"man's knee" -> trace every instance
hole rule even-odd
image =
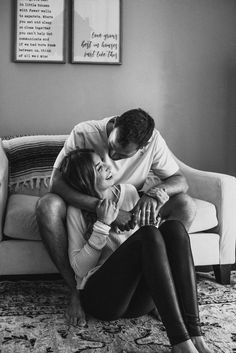
[[[163,219],[175,219],[181,221],[184,225],[187,230],[189,229],[193,221],[196,214],[196,205],[193,199],[188,195],[184,193],[180,193],[175,195],[171,197],[167,203],[162,207],[161,212],[160,212]]]
[[[187,218],[189,222],[191,222],[193,221],[196,214],[196,205],[194,201],[189,195],[184,193],[180,193],[180,194],[175,195],[175,207]]]
[[[44,223],[45,220],[52,220],[55,218],[59,218],[64,220],[66,216],[66,205],[63,199],[59,196],[55,194],[51,193],[47,193],[38,200],[36,207],[36,216],[38,223]]]

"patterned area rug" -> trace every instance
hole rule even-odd
[[[67,326],[64,316],[68,292],[62,280],[48,281],[8,281],[0,282],[0,353],[27,353],[31,352],[42,353],[80,353],[139,353],[170,352],[170,347],[164,327],[161,322],[148,315],[135,319],[125,319],[109,322],[96,320],[90,317],[86,328]],[[198,274],[198,290],[202,328],[207,342],[214,353],[218,352],[231,353],[236,352],[236,272],[232,272],[231,279],[231,285],[224,286],[216,283],[212,274]]]

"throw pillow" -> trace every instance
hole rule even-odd
[[[7,155],[9,163],[9,186],[11,192],[25,193],[23,189],[33,190],[34,189],[40,189],[44,188],[44,194],[48,189],[48,184],[52,170],[53,165],[56,158],[64,144],[67,135],[37,135],[33,136],[28,136],[18,137],[2,141]],[[41,195],[38,191],[37,195]]]

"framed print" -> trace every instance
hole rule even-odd
[[[20,62],[55,63],[65,63],[65,0],[15,0],[15,32],[14,55],[14,62]]]
[[[121,0],[73,0],[72,5],[72,63],[101,64],[121,64]]]

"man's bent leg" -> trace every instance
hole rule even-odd
[[[67,317],[75,323],[77,315],[76,309],[77,307],[78,294],[76,288],[76,284],[74,272],[70,265],[68,254],[68,240],[66,226],[66,205],[62,198],[57,195],[49,192],[39,199],[36,210],[36,216],[41,237],[44,244],[53,262],[57,268],[70,289],[71,291],[71,300],[67,312]]]
[[[188,231],[193,221],[196,214],[196,205],[193,199],[188,195],[184,193],[180,193],[175,195],[171,197],[170,198],[166,204],[164,204],[160,211],[161,217],[164,219],[173,220],[177,220],[181,222],[185,227],[187,231]]]
[[[66,205],[62,199],[56,194],[48,193],[41,198],[38,202],[36,210],[36,215],[40,233],[44,244],[49,253],[52,260],[65,280],[68,286],[72,289],[75,287],[75,282],[74,273],[70,265],[68,255],[68,242],[67,233],[65,225],[66,217]]]

